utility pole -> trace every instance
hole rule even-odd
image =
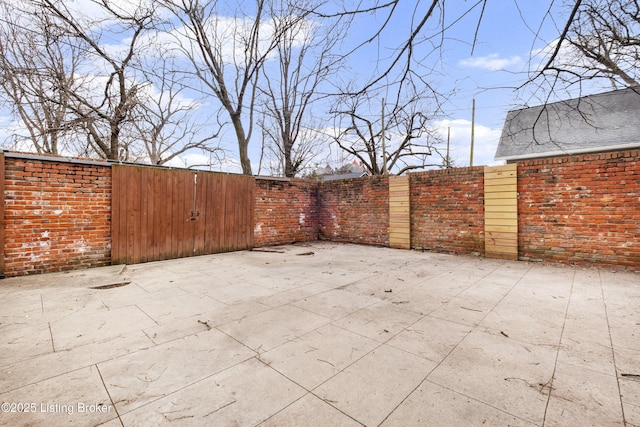
[[[470,158],[470,167],[473,166],[474,144],[475,119],[475,99],[474,97],[472,101],[472,105],[471,136]]]
[[[450,156],[450,127],[448,127],[447,146],[446,156],[445,163],[446,168],[450,168],[451,167]]]
[[[387,166],[386,148],[385,135],[385,100],[383,97],[382,102],[381,125],[381,131],[382,159],[383,163],[382,168],[382,175],[388,175]]]

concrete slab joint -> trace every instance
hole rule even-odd
[[[252,426],[324,425],[365,426],[478,425],[640,425],[640,290],[637,273],[551,266],[503,260],[324,242],[277,246],[268,250],[235,252],[148,263],[5,279],[0,285],[0,396],[2,425],[233,425]]]

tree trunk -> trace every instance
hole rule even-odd
[[[239,155],[243,173],[245,175],[253,175],[252,171],[251,164],[248,153],[248,143],[241,120],[240,115],[236,114],[231,114],[231,118],[233,125],[237,138],[239,149]]]
[[[285,162],[284,169],[284,173],[285,177],[289,177],[290,178],[295,177],[296,171],[293,164],[292,157],[292,152],[293,144],[289,138],[289,134],[283,134],[283,138],[284,158]]]

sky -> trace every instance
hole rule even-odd
[[[516,91],[528,78],[530,69],[535,69],[541,54],[558,37],[566,11],[554,1],[501,0],[497,2],[488,2],[483,13],[480,5],[464,15],[476,1],[447,2],[445,20],[457,22],[446,30],[443,45],[434,52],[429,42],[419,43],[414,56],[420,59],[415,68],[425,67],[426,72],[434,74],[426,77],[437,91],[448,96],[432,123],[444,142],[450,137],[450,154],[455,166],[470,166],[472,107],[475,98],[475,113],[473,165],[495,165],[494,156],[507,112],[512,109],[536,105],[542,102],[527,87]],[[351,68],[358,68],[363,78],[382,68],[377,59],[385,56],[407,38],[411,30],[410,21],[413,15],[423,13],[432,2],[423,0],[418,2],[401,1],[390,24],[379,40],[357,51],[350,60]],[[361,18],[350,36],[352,43],[356,44],[370,37],[372,28],[378,28],[384,16]],[[420,35],[425,36],[438,33],[438,29],[427,27]],[[548,15],[550,2],[555,7]]]
[[[540,60],[539,52],[544,50],[558,37],[566,11],[558,0],[513,0],[487,1],[484,11],[479,0],[446,1],[445,23],[448,27],[442,44],[440,38],[427,38],[440,32],[428,22],[418,37],[427,39],[416,45],[414,56],[416,60],[415,69],[432,87],[447,98],[431,122],[445,143],[450,134],[450,154],[455,166],[468,166],[470,162],[469,150],[471,141],[472,105],[475,99],[474,154],[473,166],[498,164],[493,159],[506,114],[511,109],[537,105],[542,102],[529,87],[516,91],[527,80],[529,73]],[[367,44],[352,55],[347,65],[363,83],[379,69],[384,67],[384,59],[407,38],[415,24],[411,24],[412,17],[421,16],[432,0],[401,0],[387,28],[375,42]],[[344,43],[346,47],[359,44],[371,36],[373,30],[379,27],[385,15],[368,15],[358,17]],[[229,151],[227,158],[216,168],[231,172],[240,172],[235,137],[230,127],[220,135],[220,141]],[[181,167],[208,162],[209,156],[195,151],[175,159],[169,165]],[[260,156],[260,140],[255,136],[248,147],[254,173],[258,171]],[[549,15],[549,4],[555,5]],[[119,40],[111,40],[116,48]],[[318,164],[325,159],[320,155]]]
[[[507,112],[512,109],[536,104],[541,101],[526,95],[526,90],[515,90],[528,79],[530,67],[534,67],[540,58],[535,54],[557,38],[559,31],[549,17],[545,17],[548,7],[548,1],[503,0],[498,2],[488,2],[478,28],[478,20],[482,9],[478,7],[451,29],[445,42],[441,67],[444,77],[440,80],[442,85],[456,92],[443,107],[443,112],[448,117],[437,122],[441,134],[446,138],[447,128],[451,128],[452,157],[456,166],[468,166],[470,161],[469,154],[471,135],[472,106],[475,98],[475,133],[473,165],[488,165],[497,164],[493,159]],[[557,22],[562,23],[561,10],[556,10]],[[466,10],[469,2],[454,2]]]

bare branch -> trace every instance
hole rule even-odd
[[[396,102],[385,106],[384,132],[382,128],[382,121],[379,111],[382,99],[372,94],[364,94],[354,97],[344,97],[332,111],[335,123],[334,128],[339,129],[339,133],[333,136],[333,141],[343,150],[357,158],[370,175],[379,175],[385,172],[400,173],[415,169],[423,169],[436,164],[427,160],[434,154],[439,154],[436,148],[441,142],[434,130],[429,127],[430,118],[424,114],[424,94],[409,92],[402,92],[396,96]]]

